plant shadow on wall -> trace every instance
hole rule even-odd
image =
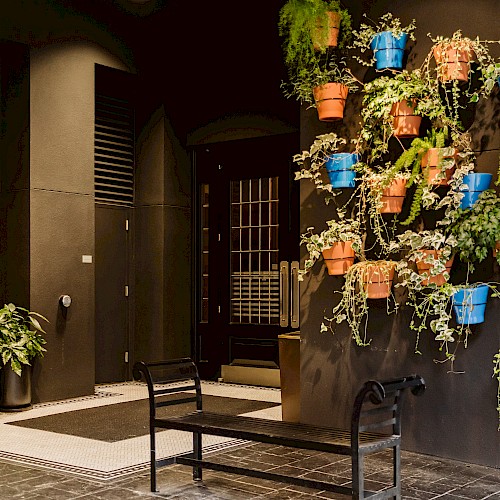
[[[301,276],[312,270],[319,259],[323,260],[333,278],[334,299],[318,328],[321,332],[334,334],[333,339],[346,331],[358,347],[376,351],[374,339],[367,334],[371,314],[383,312],[388,315],[405,313],[408,330],[414,333],[414,352],[421,355],[419,345],[422,335],[431,335],[436,342],[435,363],[449,363],[449,372],[457,373],[455,363],[461,348],[467,348],[469,336],[484,320],[486,301],[498,298],[497,284],[485,267],[500,244],[500,199],[496,190],[491,187],[492,174],[478,171],[470,129],[473,125],[492,131],[495,124],[476,123],[476,106],[497,106],[500,65],[490,54],[490,47],[500,42],[466,38],[459,29],[451,37],[429,36],[433,44],[421,67],[405,68],[408,58],[407,42],[414,41],[415,19],[405,25],[388,12],[376,22],[368,20],[355,30],[346,27],[351,43],[342,47],[313,42],[318,25],[330,29],[325,12],[315,11],[300,40],[307,41],[308,53],[291,51],[292,36],[285,22],[281,26],[290,81],[284,84],[285,94],[317,108],[319,121],[334,122],[334,131],[316,136],[309,149],[293,157],[297,166],[296,179],[310,183],[331,209],[322,229],[308,228],[301,241],[307,252]],[[344,117],[343,112],[331,110],[341,104],[342,109],[356,91],[360,93],[360,122],[353,137],[347,137],[347,128],[337,125]],[[369,68],[362,80],[355,77],[350,68],[352,60]],[[329,86],[335,79],[343,86],[336,94],[327,95],[317,88]],[[289,0],[283,10],[314,4],[316,0]],[[498,376],[498,356],[493,351],[484,368],[491,370],[491,359],[494,363],[493,377]],[[500,263],[497,252],[495,266]]]

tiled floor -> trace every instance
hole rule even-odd
[[[204,482],[193,483],[190,468],[178,465],[165,467],[158,472],[159,493],[154,494],[149,491],[149,475],[147,467],[147,438],[136,438],[117,443],[107,443],[7,425],[7,421],[19,419],[20,415],[14,416],[0,413],[0,499],[112,499],[157,498],[193,499],[205,498],[220,499],[273,499],[318,498],[333,499],[346,497],[324,492],[319,492],[220,472],[204,471]],[[500,499],[500,470],[404,452],[402,468],[403,499]],[[264,470],[344,483],[349,484],[350,460],[321,453],[305,452],[269,445],[219,442],[217,451],[210,452],[218,461],[242,464]],[[34,414],[45,414],[145,397],[144,388],[136,384],[122,384],[117,386],[100,387],[101,396],[56,404],[40,405],[21,415],[25,418],[33,418]],[[205,392],[272,401],[279,399],[279,391],[236,387],[223,384],[206,384]],[[366,466],[368,487],[380,490],[390,479],[391,470],[388,455],[381,453],[369,459]],[[186,446],[182,436],[169,435],[170,431],[161,433],[170,444],[163,443],[163,454],[167,455]],[[261,417],[277,418],[280,406],[262,411]]]

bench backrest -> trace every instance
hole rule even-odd
[[[135,380],[139,380],[144,379],[147,384],[149,396],[150,415],[151,419],[156,417],[156,409],[160,407],[168,406],[192,402],[196,402],[196,411],[202,411],[202,399],[200,379],[197,368],[193,361],[188,358],[182,358],[164,361],[152,362],[149,363],[141,362],[134,363],[133,374]],[[191,397],[181,397],[170,399],[164,399],[169,395],[183,393],[195,390],[195,394]]]
[[[403,400],[407,388],[415,395],[421,395],[425,389],[425,381],[418,375],[412,375],[407,377],[381,382],[371,380],[365,383],[355,398],[351,421],[351,437],[353,444],[359,443],[360,433],[375,433],[397,435],[401,435],[401,416]]]

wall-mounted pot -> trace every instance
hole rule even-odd
[[[473,324],[478,324],[484,322],[484,316],[487,302],[489,286],[485,285],[480,285],[475,287],[465,288],[455,293],[452,298],[453,307],[456,318],[458,324],[468,325]]]
[[[336,153],[329,156],[325,164],[326,168],[332,187],[337,188],[355,188],[355,183],[356,173],[353,169],[353,167],[360,159],[358,154],[354,153]]]
[[[402,33],[399,38],[393,35],[391,31],[386,31],[376,34],[373,38],[370,46],[374,54],[375,62],[375,66],[377,70],[390,69],[402,69],[404,52],[408,36],[406,33]]]
[[[462,183],[466,186],[461,189],[464,195],[461,201],[461,208],[463,209],[472,207],[479,197],[481,193],[489,188],[492,178],[492,174],[482,173],[472,173],[464,176]]]

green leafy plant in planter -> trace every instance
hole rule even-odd
[[[492,250],[495,249],[496,242],[500,240],[500,198],[494,189],[489,189],[480,194],[478,199],[471,208],[465,209],[457,208],[450,216],[451,220],[450,224],[445,227],[445,231],[456,239],[456,246],[457,254],[464,263],[468,263],[472,270],[474,268],[474,264],[483,261]],[[496,259],[500,264],[500,254],[497,253]]]
[[[349,42],[352,34],[351,23],[351,17],[347,9],[343,8],[338,0],[288,0],[280,10],[279,19],[279,33],[284,39],[283,47],[285,58],[285,62],[289,70],[292,79],[297,72],[301,72],[304,67],[309,67],[312,61],[318,57],[318,53],[322,53],[327,50],[329,33],[332,28],[332,22],[328,13],[335,13],[339,26],[337,47],[342,50]]]
[[[373,160],[388,151],[388,142],[394,131],[393,107],[399,103],[405,101],[410,104],[413,109],[413,114],[421,117],[426,116],[432,120],[444,116],[444,107],[437,92],[418,69],[411,72],[405,71],[396,74],[391,78],[384,75],[364,85],[361,115],[363,119],[363,125],[359,136],[357,149],[369,153],[368,160]]]
[[[463,36],[461,30],[457,30],[451,37],[438,36],[434,38],[428,34],[433,43],[432,47],[422,66],[428,77],[446,89],[445,100],[448,115],[458,120],[458,111],[464,105],[459,102],[463,91],[471,102],[477,102],[481,96],[488,97],[493,89],[495,81],[493,79],[498,73],[498,64],[490,53],[490,45],[495,44],[500,44],[500,40],[480,40],[479,37],[471,38]],[[471,88],[472,79],[468,76],[470,72],[477,72],[479,84],[478,88]],[[459,82],[467,82],[465,91]],[[434,72],[431,66],[431,60],[435,61]]]
[[[45,333],[37,319],[48,321],[44,316],[10,303],[5,305],[0,311],[0,350],[1,360],[4,367],[10,364],[10,366],[17,375],[21,376],[23,365],[29,365],[32,360],[37,357],[42,357],[46,350],[43,346],[46,342],[40,333]]]
[[[346,218],[346,213],[344,209],[337,209],[338,220],[330,220],[326,222],[328,228],[320,233],[316,234],[312,232],[314,228],[311,227],[307,229],[307,233],[303,234],[301,238],[301,244],[305,245],[308,253],[308,257],[305,261],[304,268],[299,271],[299,280],[303,280],[303,275],[307,273],[321,256],[323,251],[331,247],[336,243],[343,242],[351,242],[353,251],[359,256],[362,246],[362,239],[360,231],[360,222],[350,218]]]
[[[327,54],[324,56],[310,61],[311,64],[302,68],[289,78],[289,82],[281,84],[285,97],[290,98],[294,98],[302,104],[309,104],[311,108],[316,106],[314,95],[314,91],[316,88],[329,83],[338,83],[345,86],[351,92],[356,92],[360,87],[360,83],[347,66],[345,57],[337,54]]]
[[[380,17],[378,22],[370,21],[371,24],[362,23],[358,30],[353,30],[352,33],[353,40],[351,48],[359,50],[363,54],[372,48],[372,41],[376,35],[385,32],[390,32],[395,38],[399,39],[405,33],[411,40],[415,41],[414,31],[416,27],[414,18],[407,26],[403,26],[399,18],[394,17],[392,13],[388,12]],[[375,56],[368,60],[355,54],[353,57],[361,64],[367,66],[372,66],[375,62]],[[364,13],[364,18],[368,17]]]
[[[347,143],[346,139],[340,137],[335,133],[330,133],[317,136],[309,149],[302,151],[302,153],[294,155],[293,160],[300,168],[295,174],[295,180],[310,179],[318,190],[324,190],[330,193],[334,192],[330,183],[325,181],[324,167],[329,155],[337,152],[344,147]]]
[[[345,281],[341,291],[341,300],[333,309],[330,317],[325,316],[324,321],[321,325],[320,332],[335,331],[335,325],[346,321],[350,328],[352,337],[358,346],[366,346],[370,344],[371,340],[367,338],[367,324],[369,309],[368,298],[384,298],[387,302],[387,314],[397,311],[397,302],[392,309],[389,300],[392,295],[390,290],[396,263],[390,261],[380,260],[378,261],[363,261],[355,263],[350,267],[345,275]],[[371,294],[369,287],[375,286],[375,294]]]

